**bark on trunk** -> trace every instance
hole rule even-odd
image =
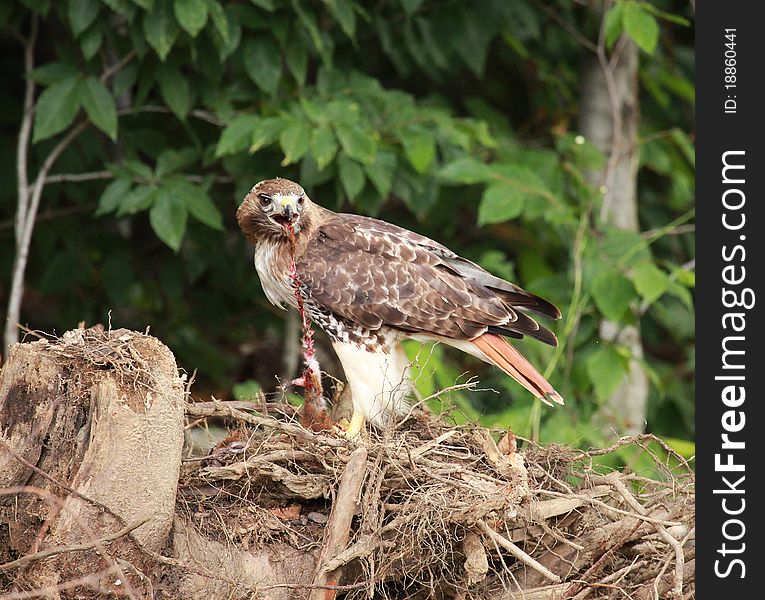
[[[603,170],[590,173],[589,180],[593,186],[604,189],[602,208],[600,214],[601,221],[632,231],[639,231],[637,196],[637,173],[639,156],[638,135],[639,115],[638,92],[638,50],[634,43],[625,39],[616,44],[617,59],[611,61],[608,78],[600,61],[596,57],[586,61],[582,70],[582,86],[580,124],[582,134],[608,157],[607,165]],[[649,388],[647,376],[640,363],[643,357],[643,351],[639,326],[624,326],[604,319],[600,326],[600,338],[628,347],[632,357],[626,378],[602,408],[601,415],[606,425],[618,435],[628,435],[642,432],[645,424],[645,411]]]

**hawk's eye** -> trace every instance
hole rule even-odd
[[[266,208],[270,207],[272,203],[272,199],[268,196],[264,195],[260,195],[258,196],[261,207]]]
[[[305,200],[305,196],[300,196],[297,201],[297,205],[301,208],[304,204]]]

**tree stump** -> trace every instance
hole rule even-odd
[[[0,487],[10,491],[0,498],[0,520],[9,527],[0,529],[0,548],[5,548],[3,559],[51,549],[91,545],[92,549],[68,552],[18,571],[16,585],[23,588],[44,588],[58,585],[63,578],[99,578],[96,586],[89,580],[88,587],[102,590],[139,589],[145,585],[146,551],[160,552],[166,544],[173,521],[183,439],[184,389],[172,352],[155,338],[126,330],[106,331],[98,328],[70,331],[55,344],[46,340],[13,346],[0,378]],[[110,542],[108,550],[100,540],[127,527],[131,534]]]

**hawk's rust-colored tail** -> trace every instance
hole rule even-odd
[[[484,356],[486,360],[499,368],[514,379],[547,405],[552,406],[554,402],[563,406],[564,400],[551,385],[528,361],[523,355],[502,336],[491,333],[485,333],[470,341]]]

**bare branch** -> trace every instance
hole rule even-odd
[[[45,181],[45,184],[56,183],[84,182],[89,181],[107,179],[113,178],[113,174],[109,171],[97,171],[93,172],[64,174],[56,174],[48,176]]]
[[[34,67],[34,51],[38,28],[38,16],[33,14],[30,34],[25,45],[25,71],[26,83],[23,113],[17,148],[17,159],[18,205],[16,216],[16,232],[17,246],[25,223],[29,199],[28,162],[29,141],[31,133],[34,111],[34,94],[35,84],[30,75]]]
[[[18,325],[24,288],[25,271],[29,256],[29,250],[40,201],[48,173],[59,157],[69,146],[89,125],[89,121],[85,120],[75,125],[59,142],[47,157],[39,171],[32,189],[28,201],[23,221],[19,223],[17,234],[16,253],[13,270],[4,334],[4,350],[18,341]]]
[[[17,149],[18,203],[15,227],[16,235],[16,248],[3,339],[3,353],[13,344],[18,341],[18,327],[25,282],[25,275],[31,241],[43,189],[48,180],[48,175],[51,169],[60,156],[89,125],[89,120],[84,120],[73,126],[48,155],[38,173],[33,188],[29,188],[28,156],[34,111],[34,83],[30,74],[34,67],[34,51],[38,30],[38,20],[36,14],[32,20],[30,35],[25,45],[25,66],[26,86],[24,108]],[[129,52],[126,56],[103,72],[100,79],[104,83],[134,58],[136,52]]]
[[[105,83],[113,76],[117,73],[123,68],[138,54],[133,50],[127,54],[121,59],[115,63],[104,70],[100,77],[100,82]]]
[[[597,53],[599,48],[590,40],[584,36],[570,23],[559,14],[559,8],[553,7],[541,2],[534,0],[534,3],[546,13],[551,19],[557,23],[567,32],[580,44],[592,52]]]
[[[172,112],[167,106],[153,105],[145,105],[138,107],[128,107],[117,111],[119,116],[137,114],[143,112],[165,114],[172,114]],[[214,113],[207,111],[197,109],[189,112],[188,114],[200,120],[222,127],[224,124]]]

